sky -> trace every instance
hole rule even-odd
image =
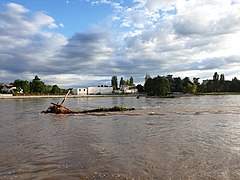
[[[129,0],[40,0],[36,1],[30,0],[1,0],[0,5],[0,83],[12,83],[15,79],[32,80],[36,74],[47,84],[56,84],[63,88],[110,85],[111,76],[123,77],[127,79],[132,76],[136,84],[144,82],[144,78],[147,73],[154,77],[158,75],[163,76],[170,74],[176,77],[198,77],[202,80],[212,78],[214,72],[225,75],[225,79],[240,78],[240,0]]]

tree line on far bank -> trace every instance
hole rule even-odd
[[[11,83],[13,86],[17,88],[14,92],[14,94],[18,94],[22,91],[23,94],[28,95],[38,95],[47,94],[58,95],[65,94],[67,90],[59,88],[57,85],[47,85],[36,75],[32,81],[22,80],[18,79]],[[0,84],[0,89],[2,89],[3,85],[4,84]],[[3,91],[2,93],[4,93]]]
[[[117,76],[113,76],[111,80],[111,85],[113,88],[113,90],[117,90],[118,89],[122,86],[134,86],[134,81],[133,77],[130,77],[130,78],[126,80],[125,81],[123,77],[121,77],[119,83],[119,87],[118,85],[118,81]]]
[[[147,95],[158,96],[165,96],[171,93],[178,92],[186,94],[210,93],[227,92],[236,92],[240,93],[240,81],[235,77],[230,81],[225,79],[224,73],[219,75],[216,71],[213,76],[213,79],[209,80],[203,80],[201,84],[199,81],[199,78],[193,78],[191,81],[189,77],[182,78],[178,77],[174,77],[171,75],[163,76],[159,76],[152,78],[147,74],[145,78],[145,85],[138,84],[136,87],[139,93],[146,93]],[[60,88],[56,85],[47,85],[36,75],[32,81],[22,80],[17,79],[11,84],[17,88],[15,92],[19,92],[22,90],[25,95],[30,95],[53,94],[64,94],[68,91]],[[111,80],[111,84],[114,90],[118,89],[121,86],[135,86],[133,77],[128,78],[130,79],[125,80],[121,77],[120,81],[118,86],[117,76],[113,76]],[[1,90],[4,84],[0,84],[0,88]]]
[[[165,96],[170,93],[178,92],[186,94],[186,93],[190,94],[207,93],[228,92],[240,92],[240,80],[238,80],[235,76],[231,81],[225,80],[224,74],[219,75],[217,72],[215,72],[212,80],[205,80],[204,79],[202,83],[199,83],[199,78],[193,78],[192,82],[189,78],[190,77],[184,77],[186,78],[182,79],[179,77],[174,77],[171,75],[163,76],[159,76],[152,78],[148,75],[146,75],[145,82],[144,86],[138,85],[137,88],[139,88],[140,92],[144,92],[148,95],[157,96]]]

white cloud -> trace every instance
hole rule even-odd
[[[5,9],[0,12],[0,51],[0,67],[2,72],[12,72],[22,74],[34,75],[37,73],[41,75],[50,82],[54,79],[56,82],[65,86],[76,86],[70,82],[73,81],[83,84],[89,84],[86,82],[96,83],[97,80],[104,81],[114,75],[121,76],[121,75],[132,76],[139,82],[143,81],[144,73],[149,73],[152,75],[162,75],[173,74],[177,76],[199,76],[203,78],[210,76],[216,71],[227,72],[228,76],[237,74],[236,69],[240,64],[240,54],[239,50],[240,44],[240,2],[237,0],[220,0],[206,1],[190,0],[186,1],[178,0],[161,1],[155,0],[134,0],[132,4],[124,7],[120,1],[107,0],[89,1],[88,2],[96,5],[107,4],[114,9],[110,22],[103,24],[99,23],[88,30],[88,32],[79,32],[75,34],[67,40],[63,35],[54,32],[54,28],[64,27],[64,24],[57,24],[53,18],[42,12],[31,13],[24,7],[13,3],[6,5]],[[0,72],[0,78],[4,78]]]
[[[198,1],[194,3],[191,1],[187,1],[190,2],[185,4],[187,5],[178,12],[175,18],[174,23],[177,32],[183,34],[189,35],[194,34],[205,35],[209,34],[216,35],[226,33],[230,33],[233,31],[239,30],[240,20],[239,22],[240,17],[239,13],[240,6],[236,4],[232,6],[230,1],[223,1],[208,3],[199,3]]]
[[[15,14],[23,14],[29,12],[29,10],[22,6],[18,4],[14,3],[9,3],[6,5],[7,11],[7,12]]]
[[[59,27],[64,28],[64,24],[62,22],[61,24],[60,22]]]
[[[135,4],[132,8],[127,8],[119,15],[122,27],[127,28],[128,31],[125,30],[124,41],[125,47],[124,57],[132,60],[136,67],[145,67],[144,70],[154,74],[162,74],[178,72],[187,72],[192,69],[194,63],[201,62],[202,71],[210,69],[214,71],[217,69],[222,70],[226,69],[230,71],[233,66],[240,65],[240,53],[237,48],[240,44],[237,40],[240,36],[240,20],[239,18],[240,6],[239,2],[214,0],[210,2],[193,0],[189,1],[181,1],[173,0],[169,1],[145,0],[134,0]],[[223,59],[234,59],[234,61],[226,61]],[[147,63],[139,59],[144,59]],[[198,74],[199,71],[195,69]],[[222,59],[221,63],[218,62]]]
[[[53,56],[58,49],[66,43],[66,39],[63,35],[52,32],[51,28],[56,28],[56,26],[53,18],[43,13],[36,13],[32,14],[24,7],[20,5],[11,3],[6,5],[5,9],[0,12],[0,41],[1,39],[0,48],[0,63],[1,71],[8,72],[8,74],[16,73],[16,74],[29,72],[34,74],[39,72],[42,68],[42,72],[48,66],[47,62],[49,58]]]
[[[57,28],[58,26],[55,22],[55,20],[51,17],[45,14],[46,13],[39,12],[35,14],[34,17],[33,21],[34,25],[34,26],[41,27],[46,26],[51,29]]]

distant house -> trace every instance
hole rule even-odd
[[[113,90],[113,87],[89,87],[85,88],[79,88],[73,89],[73,94],[76,95],[96,95],[100,94],[104,95],[108,94],[112,94]]]
[[[131,94],[138,93],[138,89],[134,86],[131,86],[124,85],[120,86],[120,91],[123,93],[127,94]]]
[[[73,89],[73,94],[76,95],[87,95],[88,93],[88,89],[86,88],[76,88],[78,89]]]
[[[113,87],[88,87],[88,95],[93,95],[100,94],[104,95],[108,94],[112,94],[113,90]]]
[[[5,84],[3,88],[0,90],[3,92],[13,93],[17,88],[11,84]]]

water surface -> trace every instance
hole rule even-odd
[[[136,111],[105,116],[87,115],[59,115],[41,114],[40,112],[47,109],[51,102],[61,101],[61,99],[4,99],[0,100],[0,179],[240,179],[240,120],[239,115],[240,103],[240,96],[198,96],[168,99],[124,97],[84,98],[68,98],[64,106],[78,110],[115,106],[136,107]]]

